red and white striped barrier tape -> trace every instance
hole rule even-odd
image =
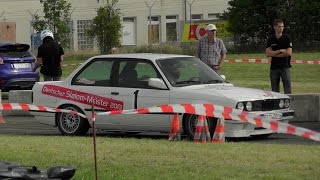
[[[181,113],[194,114],[213,117],[220,118],[231,119],[250,123],[264,128],[271,129],[275,132],[289,134],[298,136],[316,141],[320,141],[320,133],[307,129],[280,122],[276,120],[269,119],[262,116],[259,116],[253,113],[249,113],[245,111],[241,111],[230,107],[226,107],[212,104],[172,104],[170,105],[164,105],[146,108],[127,110],[116,110],[100,113],[95,114],[98,115],[106,115],[129,114],[137,114],[160,113]],[[60,112],[75,114],[88,119],[86,116],[78,112],[63,109],[59,109],[41,106],[27,104],[17,103],[2,103],[0,106],[0,111],[7,110],[39,111],[59,113]]]
[[[68,113],[81,116],[81,117],[86,118],[87,118],[84,114],[74,111],[63,109],[51,108],[43,106],[34,105],[30,104],[16,103],[3,103],[1,104],[0,105],[0,111],[7,110],[14,110],[31,111],[49,112],[58,113],[62,113],[60,112]]]
[[[2,111],[0,111],[0,124],[4,123],[3,114],[2,116]]]
[[[320,60],[312,60],[310,61],[306,60],[291,60],[291,63],[294,64],[316,64],[320,65]]]
[[[230,63],[263,63],[271,63],[271,59],[263,59],[255,58],[251,59],[252,58],[248,59],[228,59],[223,62]],[[320,60],[298,60],[292,59],[291,62],[291,64],[307,64],[316,65],[320,65]],[[73,66],[77,66],[83,64],[81,63],[73,63],[71,64],[63,64],[62,67]]]
[[[64,64],[60,65],[63,67],[72,66],[77,66],[83,64],[81,63],[74,63],[70,64]]]
[[[224,62],[235,63],[237,62],[242,63],[271,63],[271,59],[262,59],[257,58],[253,59],[229,59],[224,61]],[[292,59],[291,62],[291,64],[307,64],[320,65],[320,60],[309,60],[311,61],[305,60],[296,60]]]
[[[259,116],[253,113],[249,113],[244,111],[237,110],[230,107],[225,107],[212,104],[174,104],[170,105],[165,105],[153,107],[137,109],[135,110],[119,110],[107,112],[99,113],[96,115],[105,115],[128,114],[136,114],[159,113],[183,113],[194,114],[213,117],[220,118],[231,119],[250,123],[264,128],[271,129],[275,132],[288,134],[295,135],[308,139],[314,140],[316,141],[320,141],[320,133],[307,129],[280,122],[276,120],[268,119],[262,116]]]

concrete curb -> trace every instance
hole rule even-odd
[[[289,122],[320,122],[320,94],[290,94],[291,102],[291,107],[295,112],[295,117]]]
[[[9,103],[21,103],[32,104],[32,90],[11,90],[13,91],[9,91],[9,98],[8,96]],[[11,110],[13,111],[7,111],[3,114],[8,115],[27,116],[31,116],[31,115],[29,111]]]

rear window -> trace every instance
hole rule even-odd
[[[29,45],[25,44],[11,44],[9,45],[5,45],[0,47],[0,55],[4,57],[19,58],[28,57],[32,57],[32,54],[28,51],[30,47]]]

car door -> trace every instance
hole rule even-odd
[[[152,62],[147,60],[139,59],[124,59],[117,61],[119,70],[118,76],[115,86],[110,89],[110,96],[113,98],[124,102],[124,109],[134,109],[146,107],[156,106],[169,103],[169,89],[162,90],[153,88],[148,86],[148,82],[149,78],[159,78],[160,74],[159,73]],[[117,123],[123,130],[132,131],[168,131],[170,127],[169,115],[160,114],[155,114],[131,115],[123,115],[118,119],[118,122],[113,122],[114,124]]]
[[[117,107],[111,103],[115,102],[122,106],[122,102],[115,99],[111,99],[110,94],[110,90],[112,83],[112,69],[115,59],[109,58],[97,58],[92,60],[77,73],[73,78],[71,82],[71,88],[73,92],[79,94],[80,92],[85,93],[83,107],[87,114],[91,115],[92,105],[94,105],[95,114],[96,113],[109,111],[117,108],[122,110],[122,107]],[[120,118],[115,116],[97,116],[96,121],[97,128],[109,127],[110,128],[112,127],[112,123],[117,121],[112,121],[112,118]]]

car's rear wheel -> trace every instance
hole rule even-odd
[[[83,118],[78,115],[67,113],[61,112],[63,113],[58,113],[56,119],[58,128],[63,135],[86,135],[90,127],[90,125],[87,119]],[[84,114],[81,109],[73,105],[65,105],[60,108],[64,109],[74,111]]]
[[[184,132],[188,137],[191,141],[192,140],[194,139],[195,131],[197,125],[198,119],[198,115],[190,114],[186,115],[185,114],[183,121],[183,126]],[[214,133],[216,127],[217,121],[217,119],[215,118],[210,117],[206,117],[207,122],[211,137]]]

